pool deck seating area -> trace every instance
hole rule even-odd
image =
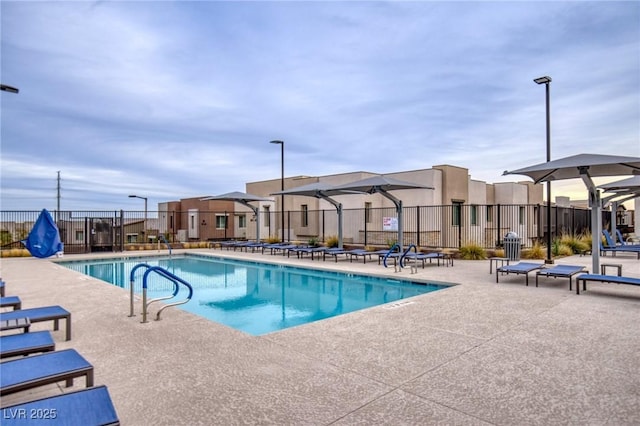
[[[308,256],[312,259],[325,260],[330,259],[337,263],[339,260],[360,261],[365,264],[369,261],[376,259],[378,264],[383,264],[386,255],[390,266],[398,267],[402,254],[397,252],[390,253],[387,249],[375,250],[318,247],[281,243],[272,244],[247,241],[225,241],[217,244],[220,249],[245,251],[254,253],[259,251],[263,254],[280,255],[290,257],[294,253],[298,259]],[[453,258],[449,253],[439,251],[428,253],[422,253],[408,252],[404,258],[406,263],[420,262],[423,269],[427,264],[433,264],[434,259],[437,266],[453,266]]]
[[[107,385],[122,425],[258,424],[262,425],[443,424],[498,425],[547,424],[640,425],[640,327],[640,286],[592,281],[579,295],[567,290],[567,280],[539,275],[540,287],[523,285],[524,277],[515,274],[501,275],[497,286],[493,274],[488,274],[489,261],[457,261],[454,268],[385,268],[375,262],[319,262],[317,256],[265,256],[259,251],[199,249],[189,253],[391,277],[459,284],[447,289],[261,336],[251,336],[175,308],[164,311],[162,320],[141,324],[141,316],[129,317],[128,291],[73,271],[48,260],[29,258],[3,258],[1,262],[6,294],[20,296],[23,309],[40,306],[63,305],[72,315],[73,341],[66,341],[64,328],[52,331],[49,323],[32,323],[31,331],[50,330],[58,350],[75,348],[94,366],[96,386]],[[67,388],[57,383],[1,397],[0,405],[5,406],[85,388],[83,382]],[[622,275],[640,279],[640,264],[635,255],[618,254],[614,262],[621,265]],[[590,256],[571,256],[555,263],[591,267]],[[113,258],[120,254],[103,253],[87,255],[65,255],[64,259]],[[167,250],[139,252],[135,255],[167,255]]]

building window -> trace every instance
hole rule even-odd
[[[301,204],[301,226],[304,227],[308,227],[308,205],[303,204],[302,206]]]
[[[473,225],[478,225],[478,219],[477,215],[478,211],[478,206],[476,205],[471,205],[470,208],[470,224]]]
[[[488,222],[492,222],[493,220],[493,206],[486,206],[486,221]]]
[[[226,215],[218,214],[216,216],[216,229],[226,229],[227,223],[227,217]]]
[[[519,207],[519,224],[522,225],[524,224],[525,218],[525,207],[521,207],[523,206]]]
[[[136,233],[131,233],[126,235],[126,242],[129,243],[136,243],[138,234]]]
[[[246,228],[247,224],[246,225],[247,221],[246,215],[239,215],[238,218],[238,227],[241,229]]]
[[[372,206],[371,202],[365,202],[365,222],[367,223],[371,223],[371,212]]]
[[[460,226],[461,224],[461,217],[462,203],[460,202],[455,202],[454,200],[452,207],[452,225],[455,226]]]
[[[84,239],[84,231],[80,230],[76,230],[75,233],[75,241],[83,241]]]
[[[264,217],[265,215],[264,226],[266,227],[270,227],[271,218],[270,211],[270,206],[264,206]]]

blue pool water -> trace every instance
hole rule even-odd
[[[129,278],[131,269],[141,263],[164,268],[192,285],[195,293],[189,303],[176,307],[253,335],[259,335],[299,325],[390,302],[400,300],[448,287],[444,285],[417,283],[351,274],[194,255],[175,257],[156,257],[58,262],[63,266],[126,289],[130,288]],[[172,294],[174,284],[156,275],[150,274],[148,281],[148,295],[149,299]],[[141,295],[144,269],[139,269],[136,273],[134,292]],[[155,315],[159,306],[151,305],[151,315]],[[188,293],[185,288],[178,294],[177,299]],[[136,313],[141,311],[141,302],[136,302]]]

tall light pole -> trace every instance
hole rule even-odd
[[[145,241],[146,244],[147,240],[147,204],[148,200],[147,197],[138,196],[136,195],[129,195],[129,198],[136,198],[143,199],[144,201],[144,219],[143,230]]]
[[[552,80],[548,75],[534,79],[533,81],[538,84],[545,84],[546,90],[546,160],[547,162],[551,161],[551,149],[550,126],[550,84]],[[552,253],[551,217],[551,182],[547,180],[547,210],[546,214],[547,222],[547,257],[544,262],[547,264],[553,264]]]
[[[284,191],[284,141],[278,140],[273,140],[269,143],[275,144],[279,144],[281,148],[281,191]],[[282,238],[282,242],[286,241],[285,240],[285,231],[284,208],[284,194],[281,194],[281,218]]]

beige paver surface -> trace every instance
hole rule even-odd
[[[66,343],[63,330],[53,332],[57,349],[75,348],[95,366],[95,384],[107,384],[122,425],[199,425],[266,424],[292,425],[409,424],[583,424],[640,425],[640,287],[609,284],[590,284],[588,291],[578,295],[568,290],[568,280],[542,278],[537,289],[533,274],[526,288],[523,276],[501,276],[499,285],[489,273],[489,261],[457,261],[453,267],[431,265],[411,275],[407,268],[398,274],[373,262],[324,261],[218,250],[201,250],[197,253],[384,275],[459,284],[451,288],[410,299],[411,303],[385,305],[257,337],[246,334],[176,309],[165,309],[162,320],[141,325],[139,316],[130,319],[128,291],[69,270],[51,261],[28,258],[0,260],[1,275],[7,286],[7,294],[21,296],[24,308],[60,304],[72,313],[73,339]],[[1,406],[66,391],[62,383],[2,397]],[[640,278],[640,261],[634,256],[603,257],[602,262],[623,264],[623,274]],[[561,258],[557,263],[591,266],[591,257]],[[50,329],[50,324],[36,324],[33,329]],[[65,256],[62,260],[97,256]],[[81,379],[71,389],[84,387]]]

